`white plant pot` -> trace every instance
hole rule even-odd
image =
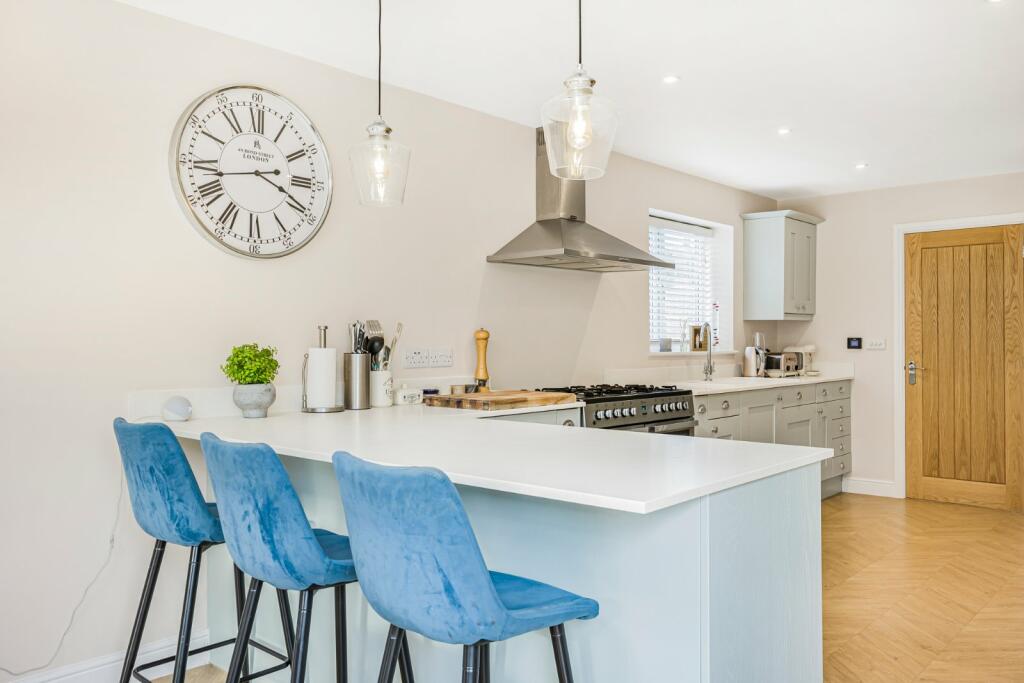
[[[248,418],[266,418],[269,407],[276,401],[276,388],[271,382],[264,384],[236,385],[233,392],[233,399],[236,406],[242,411],[243,417]]]

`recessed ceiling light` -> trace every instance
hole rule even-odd
[[[670,74],[664,76],[662,79],[662,83],[671,85],[679,82],[679,77],[675,75]]]
[[[987,1],[991,4],[996,4],[1002,1],[1003,0],[989,0]]]
[[[777,133],[781,136],[785,136],[789,135],[792,131],[789,127],[779,127]]]
[[[855,169],[858,170],[865,170],[870,165],[866,162],[859,162],[855,164]]]

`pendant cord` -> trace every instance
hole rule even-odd
[[[379,118],[382,113],[382,107],[381,103],[382,99],[382,0],[378,0],[378,85],[377,112]]]
[[[582,37],[582,0],[578,0],[578,65],[582,68],[582,46],[583,42]]]

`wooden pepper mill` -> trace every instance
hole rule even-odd
[[[484,392],[489,391],[488,385],[489,377],[486,361],[487,347],[490,334],[487,330],[481,328],[476,331],[474,335],[477,353],[477,363],[474,377],[478,387],[477,392]]]

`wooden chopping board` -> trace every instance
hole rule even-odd
[[[487,392],[424,397],[424,403],[428,406],[481,410],[485,411],[544,406],[574,403],[578,400],[576,395],[569,393],[514,390],[504,390]]]

